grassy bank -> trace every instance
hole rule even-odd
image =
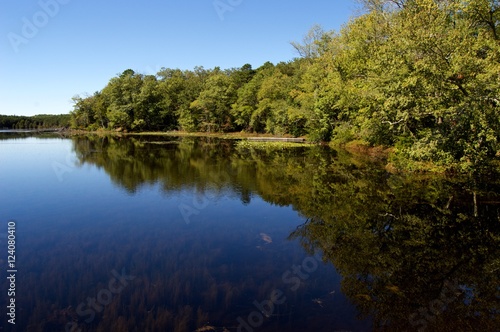
[[[281,138],[294,138],[290,135],[284,135],[280,136],[268,134],[263,134],[243,132],[230,132],[226,133],[220,132],[198,132],[176,131],[155,131],[133,132],[127,132],[121,131],[100,129],[95,131],[89,131],[77,129],[71,129],[66,131],[71,134],[81,134],[106,135],[129,136],[168,136],[191,137],[210,137],[226,139],[242,139],[258,137]]]
[[[69,129],[63,132],[69,135],[90,135],[128,137],[155,136],[159,137],[163,136],[178,137],[210,137],[224,139],[245,140],[245,146],[245,147],[262,148],[282,148],[317,145],[327,145],[334,149],[344,151],[361,160],[371,160],[385,165],[386,170],[392,173],[399,173],[403,172],[416,173],[431,173],[442,174],[447,173],[451,174],[466,173],[471,174],[470,169],[466,171],[460,169],[460,164],[454,163],[437,163],[430,161],[418,161],[406,158],[396,147],[388,147],[379,145],[373,146],[364,141],[360,140],[341,141],[337,140],[327,143],[314,143],[310,141],[306,141],[301,143],[283,142],[254,142],[246,141],[249,138],[292,138],[291,134],[279,136],[268,134],[260,134],[244,132],[232,132],[228,133],[214,132],[201,132],[171,131],[159,132],[155,131],[139,132],[127,132],[112,130],[106,130],[100,129],[96,131],[90,131]],[[499,169],[499,162],[494,160],[486,166],[483,165],[481,169],[473,170],[472,173],[489,173]]]

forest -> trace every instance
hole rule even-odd
[[[47,129],[62,128],[66,128],[70,126],[70,115],[68,114],[55,115],[49,114],[40,114],[42,115],[27,116],[5,115],[0,115],[0,129]]]
[[[500,156],[500,59],[499,0],[364,0],[364,13],[352,19],[338,31],[325,31],[319,26],[313,26],[300,42],[291,43],[300,56],[291,61],[274,64],[268,62],[255,69],[249,64],[229,69],[196,67],[192,70],[163,68],[155,75],[144,75],[129,69],[111,79],[103,89],[91,95],[73,97],[74,108],[70,115],[73,128],[96,130],[100,128],[122,131],[163,131],[174,130],[208,132],[245,132],[278,135],[306,136],[312,142],[331,141],[341,144],[353,142],[368,146],[382,146],[391,148],[390,161],[399,168],[420,170],[432,167],[461,172],[470,172],[482,169]]]

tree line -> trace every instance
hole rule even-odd
[[[71,116],[68,114],[55,115],[47,114],[42,114],[40,115],[28,116],[6,115],[0,115],[0,129],[39,129],[66,128],[70,126],[70,122]]]
[[[405,168],[418,169],[432,164],[461,171],[475,170],[499,156],[500,122],[500,41],[498,0],[364,0],[366,13],[350,20],[340,31],[326,31],[315,25],[300,42],[291,43],[300,56],[291,61],[274,64],[268,62],[254,70],[250,64],[230,69],[196,67],[192,70],[162,68],[156,75],[143,75],[129,69],[111,79],[104,89],[89,96],[74,98],[74,109],[71,114],[73,127],[95,130],[101,128],[134,131],[159,130],[175,130],[213,132],[241,131],[279,135],[307,136],[311,141],[361,142],[372,146],[379,145],[393,147],[392,162]]]

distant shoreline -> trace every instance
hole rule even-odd
[[[0,133],[30,133],[49,132],[63,132],[68,130],[64,128],[47,128],[45,129],[0,129]]]

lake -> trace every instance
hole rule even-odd
[[[380,161],[323,146],[281,145],[209,138],[153,136],[59,136],[55,134],[0,133],[0,242],[3,279],[0,306],[4,309],[3,331],[420,331],[500,331],[500,185],[496,177],[475,180],[423,174],[393,174],[386,171]],[[15,238],[15,260],[8,255],[9,235]],[[13,300],[16,308],[7,308]]]

